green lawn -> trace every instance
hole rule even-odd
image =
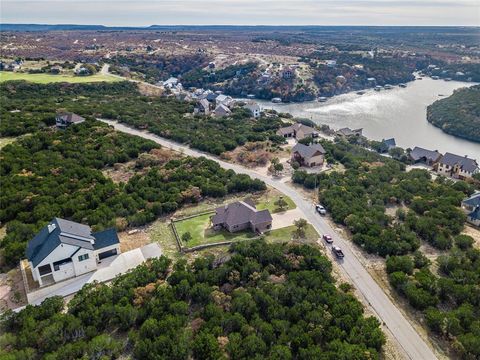
[[[174,223],[178,234],[181,239],[185,233],[189,232],[192,238],[188,243],[183,242],[183,246],[190,247],[207,244],[217,243],[227,241],[236,241],[249,240],[259,237],[250,231],[243,231],[235,233],[231,233],[225,230],[214,231],[210,226],[210,217],[214,213],[207,214],[180,221]],[[264,234],[266,241],[271,242],[287,242],[293,239],[293,233],[297,227],[293,225],[286,227],[270,231]],[[312,225],[308,224],[306,231],[305,238],[300,240],[314,242],[320,237]]]
[[[148,233],[152,242],[158,242],[162,250],[163,254],[172,259],[176,259],[179,255],[178,249],[173,231],[169,223],[164,219],[157,219],[151,226],[148,231]]]
[[[297,228],[293,225],[271,231],[264,234],[265,240],[268,242],[287,242],[293,240],[293,233]],[[304,241],[309,242],[313,242],[318,241],[319,235],[315,229],[311,224],[308,224],[305,233],[305,238],[301,239],[297,239]]]
[[[295,203],[287,196],[277,195],[278,196],[268,197],[268,198],[263,196],[259,199],[257,205],[256,203],[256,208],[259,210],[267,209],[272,213],[276,213],[282,211],[282,210],[278,208],[275,204],[275,203],[281,196],[285,200],[288,205],[283,209],[283,211],[292,210],[290,209],[295,209],[296,207]]]
[[[57,82],[83,83],[94,82],[99,82],[104,81],[108,82],[121,81],[120,79],[112,76],[107,75],[97,74],[90,76],[57,75],[49,74],[33,74],[14,72],[0,72],[0,82],[15,80],[24,80],[32,82],[44,84],[48,83]]]
[[[210,225],[210,218],[214,213],[209,213],[207,214],[180,221],[174,223],[178,234],[180,238],[187,232],[191,233],[192,239],[186,243],[182,242],[183,246],[190,247],[198,246],[199,245],[215,243],[227,241],[235,241],[252,239],[258,236],[251,231],[243,231],[235,233],[231,233],[225,230],[214,231]]]

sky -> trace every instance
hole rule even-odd
[[[146,26],[154,24],[163,25],[280,25],[457,25],[480,26],[480,0],[302,0],[0,0],[0,23],[71,24],[94,24],[112,26]]]

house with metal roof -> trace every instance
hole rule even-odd
[[[434,151],[426,149],[419,147],[415,146],[413,149],[409,154],[410,159],[415,163],[424,163],[429,166],[432,166],[438,162],[438,161],[442,156],[443,155],[436,150]]]
[[[88,273],[97,269],[97,264],[103,259],[120,253],[120,247],[118,235],[113,228],[93,234],[89,226],[71,221],[58,218],[54,218],[48,225],[41,229],[39,233],[28,243],[26,253],[32,273],[33,279],[38,282],[41,287]]]
[[[437,164],[436,169],[437,173],[442,175],[460,179],[465,180],[463,179],[471,178],[474,174],[478,173],[479,169],[477,161],[466,156],[461,156],[451,153],[446,152],[440,159]]]
[[[467,215],[467,222],[475,226],[480,226],[480,205],[478,205],[472,212]]]
[[[464,210],[464,211],[468,213],[474,210],[479,206],[480,206],[480,192],[476,192],[470,197],[462,201],[461,206]]]
[[[257,210],[254,204],[251,200],[247,199],[244,201],[239,201],[217,208],[215,215],[211,218],[213,229],[216,230],[223,228],[232,233],[249,229],[254,232],[262,233],[271,229],[273,219],[268,209],[262,210]]]
[[[323,165],[324,161],[324,156],[326,152],[322,145],[318,144],[312,144],[308,146],[301,143],[297,143],[292,149],[291,156],[291,160],[297,162],[301,165],[310,167]]]
[[[69,112],[65,112],[63,113],[58,113],[56,116],[56,124],[57,128],[64,129],[71,125],[74,125],[82,123],[86,120],[82,117],[74,113]]]

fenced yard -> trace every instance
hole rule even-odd
[[[224,229],[218,230],[212,230],[210,217],[216,212],[210,211],[173,221],[172,222],[172,228],[182,251],[187,251],[199,250],[205,247],[227,245],[234,242],[258,239],[262,237],[268,242],[287,242],[295,239],[295,232],[296,228],[294,225],[272,230],[261,235],[255,233],[247,230],[231,233]],[[320,237],[312,225],[308,224],[305,229],[305,236],[296,240],[301,240],[307,242],[314,242]],[[188,233],[188,241],[184,235]]]

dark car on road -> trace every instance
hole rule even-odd
[[[342,249],[336,246],[333,246],[332,249],[332,251],[337,258],[342,259],[343,259],[345,255],[344,254],[342,250],[340,250]]]

